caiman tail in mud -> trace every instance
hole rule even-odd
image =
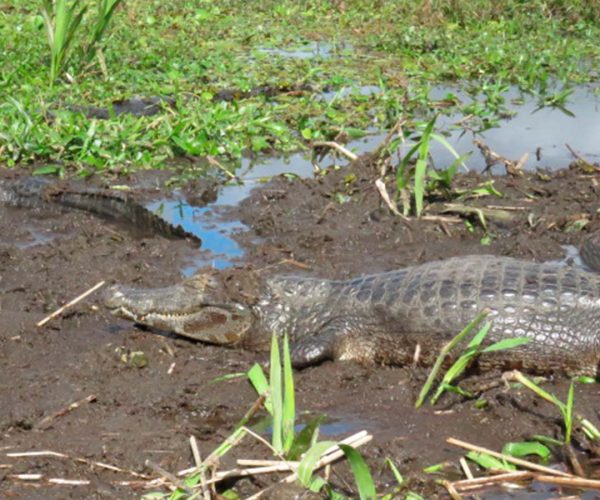
[[[66,182],[59,182],[41,177],[28,177],[22,179],[14,180],[4,179],[0,180],[0,204],[18,207],[35,208],[42,208],[59,207],[82,210],[104,218],[121,222],[139,234],[161,235],[168,238],[184,238],[200,241],[196,236],[186,231],[180,226],[176,226],[171,224],[132,199],[125,193],[120,193],[106,189],[84,188],[76,187]]]
[[[206,342],[257,349],[268,348],[270,335],[288,333],[292,341],[292,359],[295,366],[302,367],[328,359],[346,359],[389,364],[412,364],[416,346],[420,347],[420,364],[431,364],[442,345],[455,335],[483,309],[488,309],[492,327],[485,342],[527,336],[529,342],[511,350],[482,355],[479,362],[481,367],[521,368],[537,372],[557,372],[598,376],[600,357],[600,275],[560,264],[538,263],[497,256],[467,256],[428,263],[390,272],[341,281],[289,276],[261,277],[249,271],[214,271],[199,275],[181,284],[166,288],[149,290],[133,289],[116,286],[107,291],[106,305],[117,314],[136,322]]]

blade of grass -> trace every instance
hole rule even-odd
[[[283,341],[283,363],[284,391],[282,426],[283,450],[287,453],[291,448],[294,440],[295,416],[295,391],[288,336],[285,334]]]
[[[423,202],[425,191],[425,180],[429,155],[431,136],[437,117],[435,117],[428,122],[419,143],[418,154],[415,170],[414,188],[415,194],[415,204],[417,217],[420,216],[423,209]]]
[[[283,405],[282,394],[283,396],[281,362],[278,337],[274,334],[272,337],[270,361],[270,391],[273,408],[273,424],[272,445],[278,453],[283,453]]]
[[[360,453],[350,446],[342,444],[338,444],[339,448],[343,451],[350,464],[358,490],[359,496],[361,500],[372,500],[376,499],[376,489],[371,474],[367,465]]]
[[[571,381],[568,393],[567,400],[563,413],[564,420],[565,424],[565,443],[570,443],[572,434],[573,424],[573,417],[574,395],[574,383],[575,382]]]
[[[530,455],[536,455],[544,461],[547,461],[551,455],[550,449],[538,441],[534,441],[530,442],[510,442],[505,444],[502,449],[502,454],[518,457],[522,457]]]
[[[330,448],[336,445],[336,442],[332,441],[323,441],[316,443],[308,450],[298,467],[297,473],[299,482],[305,487],[309,488],[311,483],[311,479],[315,466],[322,454]]]
[[[489,314],[489,310],[485,310],[480,313],[457,335],[446,344],[442,349],[432,368],[415,404],[415,407],[418,408],[422,405],[434,382],[442,366],[445,359],[451,350],[457,345],[478,326],[485,317]]]
[[[270,385],[260,365],[256,363],[248,370],[247,375],[248,378],[258,394],[264,396],[265,398],[264,406],[271,416],[273,415],[273,408],[271,398],[269,393],[270,391]]]

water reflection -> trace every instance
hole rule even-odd
[[[567,113],[557,107],[540,107],[539,99],[531,95],[523,94],[515,87],[511,87],[507,93],[503,94],[508,110],[515,113],[512,118],[500,121],[499,127],[487,130],[479,136],[492,150],[512,160],[517,160],[525,153],[530,154],[525,169],[546,168],[555,170],[567,167],[574,158],[565,145],[568,144],[582,156],[591,162],[600,161],[600,144],[597,139],[600,134],[600,100],[590,87],[576,87],[566,103]],[[468,167],[472,170],[480,171],[485,168],[485,161],[472,142],[473,134],[464,132],[462,127],[457,128],[456,124],[465,118],[461,115],[440,116],[437,125],[440,130],[448,133],[448,141],[460,155],[473,153],[467,162]],[[479,100],[483,100],[482,96],[473,97],[461,90],[446,86],[437,86],[430,91],[430,97],[439,100],[444,99],[447,94],[454,94],[464,105]],[[453,162],[453,156],[439,144],[433,144],[432,154],[437,166],[442,168]],[[491,172],[499,174],[504,174],[504,167],[496,165]],[[539,160],[536,154],[539,150]]]

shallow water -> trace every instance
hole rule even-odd
[[[567,167],[574,158],[564,144],[569,145],[589,162],[600,161],[600,144],[597,140],[600,130],[600,98],[589,88],[577,88],[570,97],[566,106],[573,116],[558,108],[538,108],[537,97],[522,94],[514,86],[504,96],[507,108],[515,114],[512,118],[500,121],[500,126],[476,135],[494,151],[516,161],[525,153],[530,154],[525,168],[531,170],[538,168],[557,169]],[[202,248],[211,252],[212,256],[207,258],[205,253],[182,270],[183,275],[189,276],[202,266],[210,264],[218,268],[228,267],[243,257],[243,250],[232,238],[233,233],[245,229],[240,222],[225,222],[219,219],[218,210],[221,205],[237,205],[259,184],[274,176],[286,173],[304,178],[311,178],[315,172],[310,153],[301,152],[285,157],[243,159],[238,173],[241,183],[232,183],[221,188],[216,202],[209,207],[197,208],[179,200],[157,200],[147,207],[158,212],[170,222],[180,225],[203,240]],[[460,155],[472,154],[465,162],[469,169],[479,171],[485,169],[485,161],[473,142],[474,134],[456,126],[463,115],[439,116],[437,128]],[[344,146],[358,155],[375,149],[386,136],[386,132],[378,132],[350,142]],[[474,97],[454,87],[438,86],[431,89],[430,98],[443,99],[450,93],[465,104],[482,97]],[[431,154],[437,168],[444,168],[453,162],[454,158],[445,147],[434,141],[431,147]],[[338,92],[324,93],[325,99],[333,99],[357,92],[365,95],[380,92],[379,86],[367,86],[355,88],[344,88]],[[347,159],[330,154],[318,161],[320,167],[342,166],[348,163]],[[564,260],[581,266],[576,250],[570,249]],[[491,171],[496,174],[504,173],[503,165],[495,165]],[[408,151],[410,144],[405,144],[404,152]],[[535,157],[539,149],[540,158]]]
[[[514,86],[504,96],[508,110],[515,113],[512,118],[500,121],[499,127],[487,130],[478,136],[493,150],[512,160],[519,160],[524,153],[530,154],[525,167],[528,171],[543,168],[555,170],[567,167],[575,158],[564,144],[569,144],[576,152],[591,163],[600,161],[600,144],[597,139],[600,132],[600,98],[589,87],[579,87],[574,89],[565,106],[569,114],[557,107],[547,107],[539,108],[539,100],[534,96],[523,94]],[[463,128],[455,128],[455,124],[464,118],[462,115],[440,116],[437,126],[448,135],[447,139],[460,155],[473,153],[466,163],[470,170],[482,171],[485,167],[485,161],[473,143],[473,134],[469,132],[465,133]],[[444,99],[447,94],[452,94],[466,104],[475,100],[465,92],[446,86],[433,87],[429,95],[434,99]],[[437,144],[431,149],[436,166],[442,168],[452,163],[453,158],[444,147]],[[491,172],[499,174],[504,173],[504,166],[495,166]],[[540,154],[539,160],[536,156],[538,149]],[[475,98],[482,101],[481,95]]]
[[[301,59],[324,58],[335,56],[339,54],[341,50],[346,50],[352,47],[348,44],[339,44],[328,42],[313,41],[305,44],[292,46],[284,48],[282,47],[276,48],[266,47],[258,49],[261,53],[282,57],[284,58]]]

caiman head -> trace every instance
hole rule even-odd
[[[222,345],[233,345],[242,342],[255,321],[251,306],[254,299],[249,295],[244,293],[239,282],[231,278],[232,273],[214,271],[197,275],[176,285],[164,288],[144,289],[131,288],[118,285],[112,286],[105,292],[105,305],[116,315],[143,325],[174,333],[200,341]]]

